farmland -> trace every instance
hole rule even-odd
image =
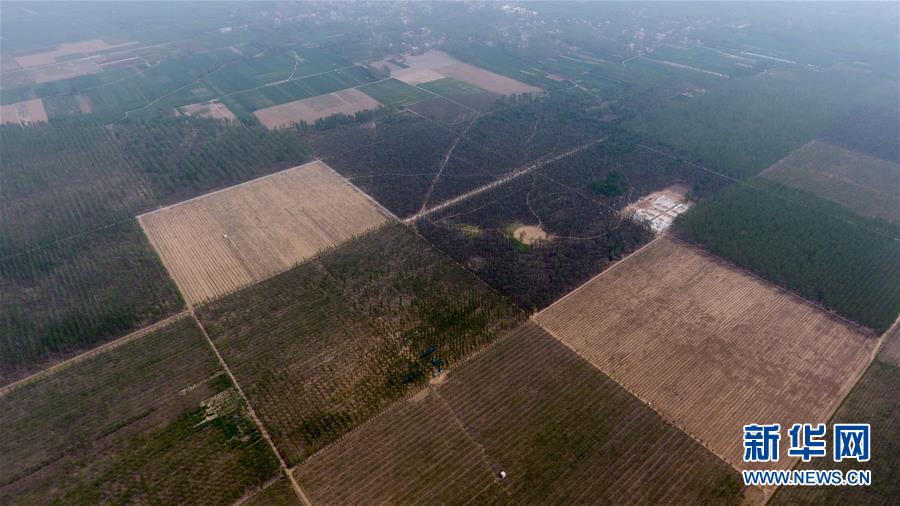
[[[296,138],[261,128],[232,127],[211,119],[177,118],[115,125],[66,123],[27,127],[1,126],[0,205],[0,376],[4,384],[32,370],[170,315],[184,304],[175,287],[132,216],[138,213],[303,162],[307,155]]]
[[[851,150],[864,153],[900,164],[900,109],[894,108],[879,108],[870,106],[857,109],[847,114],[820,135],[821,139],[827,142],[845,147]]]
[[[183,304],[177,290],[134,221],[127,221],[99,231],[0,259],[0,384],[5,384],[67,356],[156,321],[177,311]]]
[[[384,503],[506,503],[513,504],[646,502],[651,503],[738,503],[742,495],[736,472],[531,322],[522,326],[473,359],[449,371],[446,377],[385,412],[299,467],[295,475],[315,503],[344,504],[365,502]],[[502,469],[508,476],[504,481],[497,477]]]
[[[796,292],[876,331],[882,331],[892,324],[900,309],[900,288],[895,281],[900,252],[896,246],[896,227],[881,221],[869,220],[839,206],[808,193],[779,185],[762,178],[755,178],[747,185],[735,185],[701,202],[674,223],[679,236],[749,270],[762,277]]]
[[[827,419],[871,361],[878,341],[875,335],[848,323],[696,249],[664,236],[534,317],[542,327],[735,466],[742,467],[741,425],[759,419],[788,426],[795,422]],[[774,465],[785,468],[794,462],[784,457]],[[783,454],[789,442],[782,440]]]
[[[388,218],[376,205],[323,164],[316,161],[139,216],[140,224],[188,303],[193,305],[218,297],[287,269],[317,253],[385,222]]]
[[[379,107],[379,103],[367,95],[355,89],[348,89],[258,110],[254,114],[266,128],[282,128],[303,122],[312,124],[317,120],[326,118],[334,114],[353,115],[358,112]]]
[[[144,503],[227,502],[241,496],[246,489],[264,482],[278,471],[277,461],[247,415],[246,411],[193,320],[185,316],[163,328],[2,394],[0,447],[5,463],[0,470],[0,499],[4,504],[140,502]]]
[[[756,174],[817,136],[857,106],[869,101],[869,96],[881,93],[890,83],[864,80],[856,74],[834,70],[819,72],[793,70],[773,72],[739,80],[730,80],[714,89],[685,101],[669,101],[659,107],[648,107],[627,123],[633,130],[655,138],[661,142],[683,150],[692,157],[731,176],[742,178]],[[840,91],[850,82],[860,81],[857,95],[849,99]]]
[[[900,164],[861,154],[812,140],[762,173],[765,177],[783,184],[811,192],[870,217],[877,217],[900,224],[900,198],[894,190],[900,175]]]
[[[896,457],[900,451],[900,409],[897,404],[895,392],[900,391],[900,368],[896,363],[892,364],[876,359],[848,396],[832,419],[830,423],[870,423],[872,438],[871,460],[863,464],[849,459],[837,464],[830,459],[818,459],[797,465],[799,469],[841,469],[845,472],[849,469],[869,469],[872,474],[872,485],[863,487],[782,487],[773,499],[772,504],[839,504],[843,503],[878,504],[893,504],[900,495],[900,487]]]
[[[485,91],[500,95],[507,95],[531,93],[539,93],[541,89],[515,80],[510,78],[460,61],[441,51],[430,50],[422,54],[416,55],[406,55],[404,59],[405,66],[391,71],[391,75],[397,79],[406,83],[416,85],[442,80],[447,78],[470,85]],[[436,85],[439,88],[447,86],[446,82]]]
[[[522,317],[520,312],[403,226],[391,223],[344,243],[288,271],[197,309],[198,315],[290,464],[296,463],[347,432],[427,380],[434,371],[452,365],[516,324]]]
[[[33,123],[46,122],[48,121],[47,113],[40,98],[26,101],[0,106],[0,125],[5,124],[14,124],[25,125]]]

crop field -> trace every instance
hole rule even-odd
[[[183,306],[176,288],[135,222],[129,221],[105,229],[13,255],[0,259],[0,385],[6,384],[47,365],[172,314]]]
[[[679,241],[663,237],[535,316],[535,322],[720,455],[735,467],[746,468],[742,460],[741,425],[763,420],[788,426],[792,423],[828,419],[872,360],[878,337]],[[797,459],[783,458],[775,466],[786,469]],[[788,439],[782,439],[782,456],[787,451]]]
[[[125,220],[160,205],[169,204],[296,165],[309,157],[296,137],[282,132],[270,132],[261,127],[241,128],[210,119],[182,117],[142,122],[132,122],[108,127],[102,124],[43,124],[26,128],[4,126],[0,140],[3,161],[0,170],[0,256],[5,256],[71,235],[89,232]]]
[[[194,305],[216,298],[285,270],[323,250],[334,246],[385,222],[389,218],[368,197],[355,189],[321,162],[316,161],[142,215],[137,219],[188,303]]]
[[[517,309],[400,224],[389,224],[349,241],[290,270],[197,309],[197,313],[288,462],[294,465],[428,380],[436,370],[451,366],[516,324],[524,317]]]
[[[827,487],[782,487],[774,497],[771,504],[894,504],[900,496],[900,481],[898,477],[897,456],[900,452],[900,406],[898,406],[896,393],[900,390],[900,365],[876,359],[850,393],[829,423],[871,423],[871,459],[863,464],[849,459],[836,464],[831,458],[815,459],[808,463],[799,463],[798,469],[840,469],[845,472],[849,469],[869,469],[872,474],[872,485],[862,487],[837,486]]]
[[[190,116],[201,117],[232,121],[236,120],[235,115],[221,102],[214,101],[212,102],[197,104],[191,104],[178,108],[179,113]]]
[[[900,197],[896,191],[897,183],[900,179],[900,164],[812,140],[762,173],[766,177],[783,184],[811,192],[870,217],[877,217],[900,224]]]
[[[897,227],[882,220],[871,220],[808,192],[786,187],[763,178],[754,178],[744,185],[734,185],[700,202],[677,220],[673,226],[679,237],[696,244],[772,282],[794,291],[878,332],[886,331],[900,312],[900,286],[896,282],[897,266],[900,262],[900,251],[896,244]]]
[[[521,82],[506,76],[489,71],[460,61],[441,51],[435,50],[430,50],[423,54],[405,56],[405,68],[395,70],[391,72],[392,76],[401,81],[414,85],[433,82],[447,78],[463,82],[480,89],[499,95],[507,95],[531,93],[540,93],[542,89]],[[437,84],[439,88],[447,84]]]
[[[5,124],[27,125],[28,124],[48,121],[48,116],[41,99],[34,99],[7,105],[0,106],[0,125]]]
[[[849,113],[821,134],[820,138],[826,142],[891,161],[900,163],[900,109],[896,108],[868,107],[863,107]]]
[[[169,325],[37,379],[2,394],[0,450],[4,456],[4,465],[0,467],[0,501],[5,504],[158,503],[227,503],[241,496],[245,490],[263,483],[278,471],[278,462],[248,416],[245,408],[193,319],[184,316]]]
[[[307,98],[326,94],[374,82],[376,78],[369,70],[361,66],[353,66],[348,68],[339,69],[319,74],[315,74],[269,85],[248,91],[225,96],[221,99],[237,116],[248,116],[254,111]]]
[[[254,114],[264,126],[271,129],[288,127],[294,124],[303,122],[311,124],[320,119],[326,118],[335,114],[353,115],[361,111],[378,108],[381,104],[364,93],[356,89],[348,89],[340,91],[257,110]]]
[[[282,474],[273,482],[267,485],[264,489],[259,491],[247,498],[246,502],[240,503],[249,506],[300,506],[301,504],[289,481]]]
[[[406,106],[420,101],[434,98],[434,95],[410,85],[396,79],[387,79],[360,87],[359,90],[363,92],[382,104],[389,105],[397,105]]]
[[[294,474],[314,503],[343,504],[373,503],[510,504],[603,504],[633,502],[681,504],[738,503],[742,497],[737,472],[531,322],[527,322],[482,353],[389,410],[301,465]],[[508,474],[505,480],[497,477],[502,470]]]
[[[308,158],[297,137],[260,128],[234,127],[211,119],[176,118],[114,125],[65,123],[1,127],[0,202],[0,384],[9,382],[29,372],[168,316],[184,305],[176,287],[134,219],[134,214],[295,165]]]
[[[756,174],[816,137],[852,110],[868,101],[869,97],[892,85],[887,82],[870,82],[853,73],[836,71],[779,70],[743,79],[731,79],[688,100],[670,100],[652,107],[645,105],[638,115],[626,123],[628,127],[668,145],[684,150],[688,155],[715,169],[734,177],[745,178]],[[858,83],[859,93],[848,98],[842,90]]]

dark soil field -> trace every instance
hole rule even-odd
[[[197,313],[288,461],[293,465],[361,423],[430,378],[436,371],[454,364],[514,326],[524,317],[520,311],[402,225],[388,225],[354,239],[293,269],[198,309]]]
[[[741,489],[736,472],[534,324],[527,323],[475,358],[448,372],[448,376],[384,413],[299,467],[295,475],[316,502],[335,504],[361,503],[526,504],[608,504],[612,503],[735,504],[741,501]],[[499,479],[500,470],[507,473],[507,479]]]
[[[278,462],[250,419],[240,399],[192,318],[184,317],[167,326],[2,394],[0,416],[0,449],[5,464],[0,467],[0,502],[5,504],[190,503],[227,503],[241,496],[246,489],[263,483],[278,471]]]

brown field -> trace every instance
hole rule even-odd
[[[30,100],[2,106],[0,106],[0,124],[18,124],[22,125],[40,122],[47,122],[48,118],[42,100],[38,98]]]
[[[738,503],[742,493],[735,471],[530,321],[468,362],[445,374],[421,391],[398,404],[298,467],[294,473],[314,504],[488,504],[569,504],[668,503],[673,504]],[[499,471],[507,472],[507,479],[499,479]]]
[[[827,420],[871,361],[879,338],[806,302],[698,250],[664,236],[536,315],[535,320],[544,328],[732,464],[743,469],[742,425],[748,423],[790,423]],[[795,459],[785,457],[789,438],[783,437],[779,468],[788,468]]]
[[[53,371],[3,395],[0,399],[0,456],[0,504],[226,504],[278,473],[278,462],[252,422],[194,320],[188,316],[113,348]]]
[[[216,101],[206,103],[190,104],[177,109],[180,114],[197,117],[204,117],[216,119],[233,121],[237,118],[223,103]]]
[[[98,73],[103,71],[103,67],[92,60],[80,60],[76,61],[69,61],[55,64],[36,67],[27,69],[32,81],[39,84],[56,81],[89,74]]]
[[[353,115],[357,112],[369,109],[374,109],[380,106],[379,102],[357,89],[353,88],[299,100],[258,110],[254,113],[263,125],[271,129],[289,127],[301,121],[312,123],[318,119],[337,114]]]
[[[900,199],[897,192],[897,187],[900,180],[900,164],[848,150],[844,148],[812,140],[764,171],[762,175],[777,182],[811,192],[870,217],[879,217],[900,224]]]
[[[193,305],[218,297],[287,269],[318,252],[387,221],[387,216],[366,196],[357,190],[321,162],[316,161],[164,208],[139,217],[139,222],[188,303]]]
[[[404,62],[410,67],[391,72],[392,77],[411,85],[433,81],[441,78],[448,77],[456,79],[490,92],[503,95],[530,93],[540,93],[541,89],[460,61],[441,51],[435,50],[430,50],[420,55],[407,55]]]
[[[59,57],[80,53],[87,54],[119,47],[131,46],[136,42],[130,42],[112,45],[100,39],[94,39],[80,42],[59,44],[55,50],[15,57],[15,61],[22,67],[31,67],[55,63]]]
[[[519,241],[527,245],[532,245],[537,242],[546,240],[550,237],[543,229],[538,226],[532,226],[526,225],[524,226],[520,226],[513,231],[513,237]]]
[[[900,367],[900,319],[894,323],[894,324],[884,335],[882,345],[879,351],[878,358],[886,363],[892,364],[895,366]]]

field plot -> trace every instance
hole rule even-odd
[[[134,42],[127,42],[112,45],[101,39],[94,39],[72,43],[63,43],[57,46],[55,50],[15,57],[15,61],[22,67],[31,67],[55,63],[68,56],[75,55],[84,55],[101,51],[129,46],[135,44]]]
[[[0,106],[0,124],[14,124],[25,125],[40,122],[47,122],[48,118],[42,100],[38,98],[22,102]]]
[[[404,62],[408,67],[392,71],[391,76],[408,84],[417,85],[437,81],[444,78],[450,78],[467,83],[483,90],[500,95],[506,95],[530,93],[541,93],[541,89],[510,78],[460,61],[441,51],[435,50],[431,50],[419,55],[405,55]]]
[[[743,468],[741,436],[743,424],[764,421],[783,424],[828,418],[872,359],[878,338],[696,249],[664,237],[590,282],[534,317],[541,326],[737,467]],[[776,465],[786,469],[795,459],[782,457]],[[788,447],[787,437],[782,439],[782,456]]]
[[[862,107],[847,114],[825,131],[820,134],[820,138],[826,142],[894,162],[900,163],[900,109],[885,107]]]
[[[900,411],[896,393],[900,391],[900,366],[882,361],[879,356],[871,365],[866,373],[855,386],[829,423],[871,423],[871,459],[865,463],[859,463],[853,460],[846,460],[836,464],[830,456],[832,448],[829,443],[829,458],[812,459],[809,463],[799,463],[798,469],[840,469],[845,472],[850,469],[869,469],[873,475],[871,486],[791,487],[781,487],[770,504],[847,504],[888,505],[896,504],[900,498]]]
[[[488,350],[449,372],[447,377],[407,399],[300,466],[294,474],[315,503],[332,504],[387,503],[418,504],[568,504],[667,503],[671,504],[738,503],[741,497],[738,473],[531,322],[518,328]],[[505,480],[497,478],[501,470],[508,474]]]
[[[223,103],[216,101],[205,103],[191,104],[178,108],[179,113],[190,116],[213,118],[213,119],[228,120],[232,121],[237,120],[235,116]]]
[[[245,490],[263,483],[278,472],[278,461],[250,419],[241,400],[221,368],[193,319],[185,316],[167,326],[2,394],[0,416],[0,451],[5,458],[0,470],[0,502],[5,504],[196,503],[227,503],[241,496]]]
[[[197,309],[198,315],[290,464],[296,463],[364,421],[432,376],[435,371],[452,365],[521,321],[523,314],[401,224],[389,224],[339,246],[288,271]]]
[[[266,128],[282,128],[289,127],[296,123],[305,122],[311,124],[317,120],[336,114],[352,115],[358,112],[379,107],[381,104],[366,94],[356,89],[349,89],[287,103],[258,110],[253,113]]]
[[[287,269],[321,251],[385,222],[389,218],[370,199],[343,180],[322,163],[317,161],[142,215],[139,221],[188,303],[196,304],[218,297]]]
[[[850,151],[846,149],[812,140],[760,174],[783,184],[811,192],[870,217],[877,217],[900,224],[900,199],[897,188],[900,177],[900,164]]]
[[[157,321],[177,311],[183,304],[174,285],[134,220],[99,231],[0,259],[0,385],[6,384],[45,366],[140,327]]]
[[[673,225],[678,237],[700,245],[717,255],[751,271],[767,280],[794,291],[878,332],[882,332],[892,325],[900,311],[900,284],[896,283],[900,252],[897,246],[897,225],[885,221],[869,219],[808,192],[790,188],[761,177],[742,185],[733,185],[701,201]]]

